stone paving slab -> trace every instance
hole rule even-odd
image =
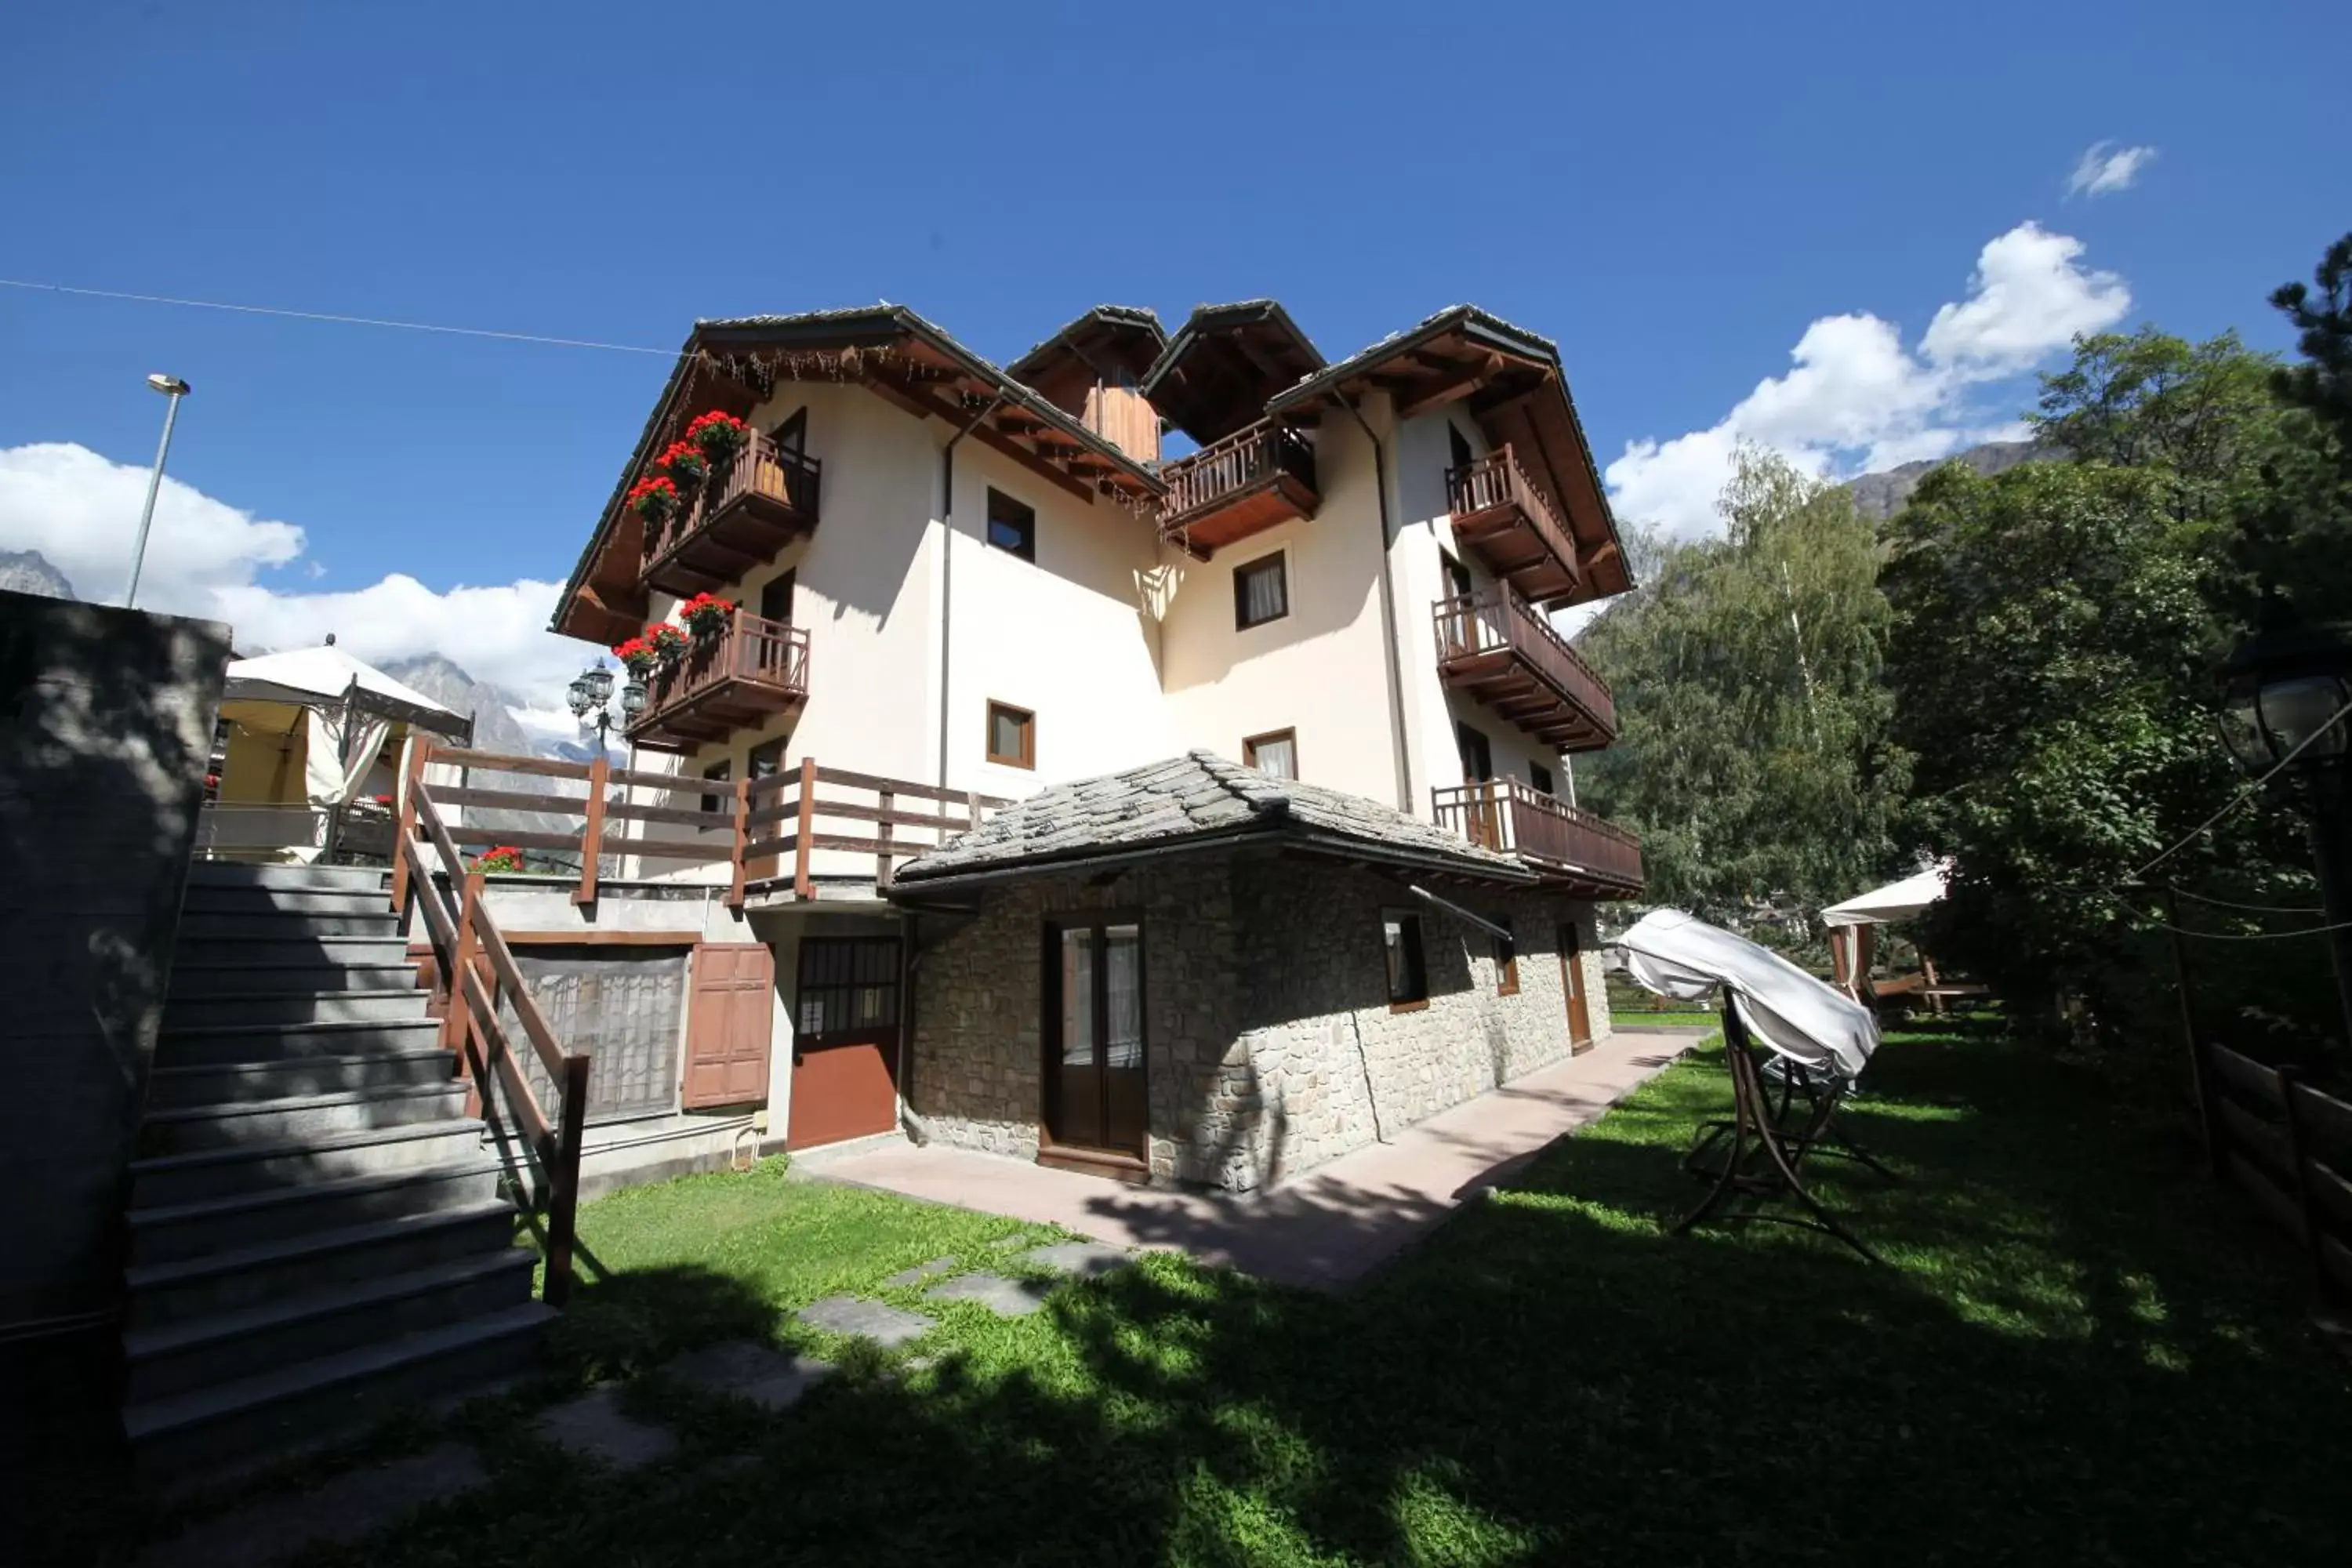
[[[925,1292],[927,1299],[975,1302],[1003,1317],[1020,1317],[1040,1310],[1053,1285],[1035,1281],[1017,1280],[988,1272],[975,1272],[951,1279]]]
[[[677,1437],[667,1427],[640,1422],[624,1414],[618,1404],[619,1388],[608,1384],[542,1413],[534,1426],[541,1437],[568,1449],[597,1458],[620,1468],[632,1468],[667,1456],[677,1448]]]
[[[349,1472],[311,1491],[276,1499],[208,1521],[177,1538],[154,1543],[139,1557],[139,1568],[268,1568],[311,1546],[349,1543],[420,1508],[478,1485],[482,1479],[482,1462],[471,1447],[453,1441],[407,1458]]]
[[[920,1284],[938,1276],[953,1272],[960,1266],[954,1258],[940,1258],[926,1262],[890,1277],[883,1282],[886,1287],[905,1288]]]
[[[874,1300],[839,1294],[815,1302],[795,1314],[800,1321],[825,1331],[870,1339],[885,1348],[893,1348],[922,1336],[937,1324],[933,1318]]]
[[[830,1363],[746,1341],[731,1341],[715,1344],[677,1358],[666,1368],[669,1373],[698,1388],[751,1401],[772,1410],[786,1409],[833,1370]]]
[[[1017,1261],[1085,1278],[1094,1278],[1133,1265],[1135,1257],[1123,1248],[1094,1241],[1071,1241],[1040,1247],[1022,1254]]]

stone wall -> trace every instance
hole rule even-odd
[[[929,1135],[949,1144],[1034,1158],[1042,1101],[1043,927],[1057,912],[1118,909],[1138,914],[1143,930],[1151,1173],[1158,1179],[1243,1190],[1261,1186],[1375,1141],[1570,1053],[1568,1023],[1556,931],[1560,919],[1579,921],[1595,1040],[1610,1028],[1590,908],[1532,893],[1442,895],[1515,931],[1517,991],[1502,994],[1489,933],[1412,897],[1397,880],[1319,858],[1182,857],[1129,873],[1101,888],[1070,878],[1012,883],[989,895],[982,913],[931,945],[918,968],[910,1101]],[[1387,907],[1421,916],[1431,995],[1424,1006],[1391,1008],[1380,912]]]

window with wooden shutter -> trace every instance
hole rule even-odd
[[[774,978],[772,952],[763,944],[701,944],[693,949],[683,1106],[689,1110],[761,1102],[767,1099],[773,1017]]]

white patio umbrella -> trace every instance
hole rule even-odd
[[[1945,896],[1952,863],[1948,859],[1921,869],[1911,876],[1848,899],[1822,911],[1823,922],[1830,927],[1893,922],[1915,917]]]

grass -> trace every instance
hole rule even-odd
[[[2309,1331],[2295,1259],[2191,1172],[2178,1143],[2147,1134],[2058,1069],[1973,1019],[1889,1040],[1849,1125],[1906,1177],[1886,1190],[1864,1173],[1824,1181],[1829,1196],[1892,1261],[1874,1268],[1813,1234],[1771,1225],[1664,1235],[1697,1190],[1675,1166],[1695,1122],[1727,1103],[1720,1057],[1703,1053],[1665,1074],[1589,1131],[1548,1152],[1381,1279],[1342,1300],[1280,1289],[1168,1257],[1055,1294],[1045,1311],[1013,1321],[949,1305],[935,1333],[897,1356],[842,1345],[792,1324],[789,1310],[841,1289],[918,1301],[878,1282],[931,1257],[998,1264],[1017,1224],[760,1171],[628,1192],[583,1210],[582,1234],[608,1277],[581,1291],[554,1341],[551,1380],[466,1417],[492,1459],[489,1484],[395,1527],[357,1556],[371,1564],[1163,1563],[1211,1564],[1818,1563],[2343,1563],[2344,1434],[2352,1431],[2352,1374]],[[630,1379],[630,1400],[677,1425],[679,1454],[624,1479],[566,1458],[529,1436],[530,1406],[593,1376]],[[692,1342],[772,1334],[840,1361],[842,1371],[782,1416],[669,1386],[652,1368]]]
[[[1627,1029],[1660,1026],[1717,1026],[1720,1022],[1719,1016],[1710,1011],[1612,1009],[1612,1024]]]

